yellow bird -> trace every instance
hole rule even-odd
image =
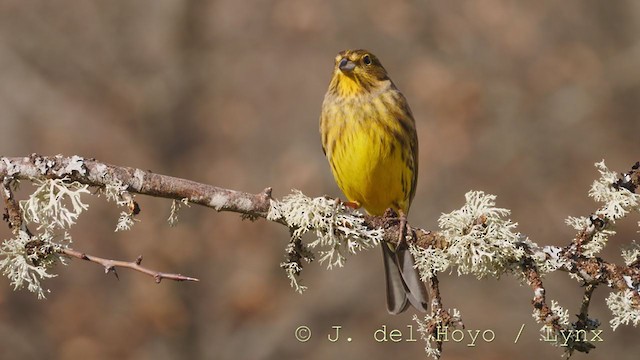
[[[362,207],[371,215],[381,215],[390,207],[400,214],[402,227],[406,224],[406,219],[416,188],[418,169],[418,140],[412,113],[404,96],[397,88],[376,56],[365,50],[345,50],[336,55],[332,79],[324,99],[320,120],[320,130],[323,149],[331,167],[336,182],[353,207]],[[414,266],[414,260],[403,240],[397,249],[391,244],[382,244],[387,288],[387,308],[390,314],[397,314],[407,309],[409,303],[422,312],[427,310],[428,297],[425,286]]]

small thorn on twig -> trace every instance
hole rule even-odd
[[[161,272],[143,267],[141,263],[143,259],[142,255],[138,256],[135,261],[128,262],[126,261],[114,260],[102,258],[71,249],[67,247],[59,250],[60,253],[70,257],[81,259],[100,264],[104,267],[105,273],[113,272],[117,279],[119,280],[119,276],[115,268],[128,268],[145,274],[153,277],[156,283],[160,283],[162,279],[167,279],[175,281],[192,281],[196,282],[200,279],[185,276],[178,274]]]
[[[114,276],[119,280],[119,276],[116,270],[115,266],[111,265],[106,267],[105,268],[105,274],[108,274],[109,272],[113,272]]]

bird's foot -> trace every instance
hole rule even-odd
[[[406,214],[402,211],[400,209],[399,213],[400,229],[399,241],[398,242],[397,248],[399,248],[403,246],[407,246],[407,243],[406,236],[408,232],[408,227],[407,218]]]

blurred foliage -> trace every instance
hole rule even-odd
[[[0,0],[0,154],[18,156],[32,153],[78,155],[252,192],[271,186],[277,198],[296,188],[309,195],[339,195],[319,145],[318,116],[336,52],[348,48],[366,48],[377,54],[413,108],[421,143],[419,184],[410,219],[413,225],[434,229],[439,214],[462,206],[464,192],[474,189],[498,195],[497,206],[513,209],[512,218],[534,241],[544,244],[566,244],[574,234],[563,222],[568,215],[587,215],[597,207],[586,196],[590,183],[598,176],[593,163],[604,158],[611,169],[624,171],[638,159],[640,124],[640,3],[633,1],[410,1],[311,1],[293,0],[231,1],[36,1]],[[0,359],[84,358],[187,359],[354,359],[419,358],[424,355],[422,342],[378,343],[372,334],[384,324],[407,331],[411,314],[393,317],[386,314],[380,254],[376,250],[351,258],[344,269],[328,272],[313,263],[303,273],[310,290],[302,296],[293,291],[279,266],[288,234],[283,227],[265,222],[242,222],[238,216],[195,207],[182,209],[178,228],[167,227],[170,202],[139,197],[142,221],[127,233],[113,233],[119,210],[100,199],[87,199],[92,205],[73,230],[76,249],[105,256],[132,260],[142,253],[148,266],[201,278],[198,284],[164,282],[159,286],[143,275],[121,271],[119,282],[95,265],[74,261],[47,284],[53,291],[44,302],[25,292],[12,292],[6,279],[0,289]],[[531,292],[508,277],[483,281],[444,275],[441,280],[445,306],[459,308],[468,328],[495,330],[496,341],[471,347],[451,342],[445,346],[445,358],[558,358],[561,350],[540,343],[530,309]],[[614,332],[606,328],[603,341],[589,358],[636,358],[639,330],[625,327]],[[548,296],[577,313],[582,289],[565,275],[547,277]],[[638,236],[634,221],[622,224],[604,256],[620,263],[618,247]],[[612,316],[604,306],[605,288],[596,291],[593,314],[605,322]],[[294,339],[294,329],[305,324],[313,330],[313,339],[303,344]],[[342,335],[355,340],[332,343],[325,339],[333,325],[343,325]],[[522,323],[527,325],[519,344],[512,343]],[[32,187],[24,183],[18,196],[25,196]],[[0,236],[10,237],[6,226]]]

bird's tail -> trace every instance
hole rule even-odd
[[[420,279],[418,271],[414,266],[415,261],[413,256],[405,244],[393,250],[389,244],[383,243],[382,246],[386,280],[387,296],[387,309],[390,314],[398,314],[406,310],[410,304],[419,311],[426,312],[428,307],[428,294],[425,285]]]

